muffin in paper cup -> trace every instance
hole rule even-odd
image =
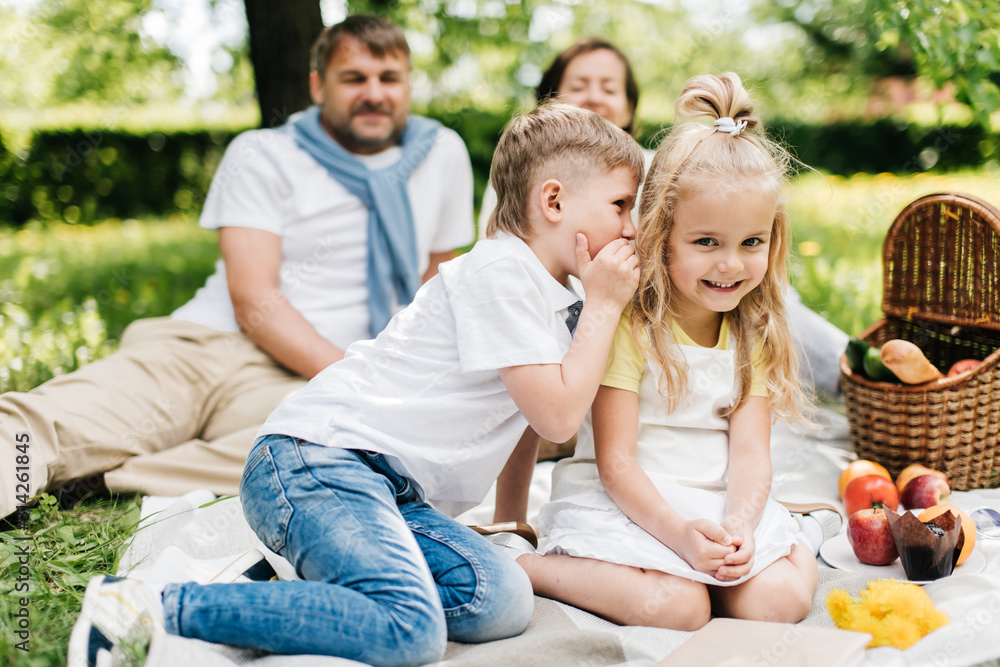
[[[961,530],[960,521],[948,510],[925,524],[909,511],[899,514],[885,507],[891,532],[906,575],[910,581],[929,581],[948,576],[953,572],[955,564],[955,549]]]

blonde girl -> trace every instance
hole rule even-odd
[[[517,559],[531,578],[536,593],[583,608],[618,623],[694,630],[715,615],[796,623],[808,613],[818,578],[814,550],[796,541],[797,524],[783,507],[769,498],[771,482],[769,440],[772,415],[787,418],[797,415],[803,398],[798,387],[796,361],[782,297],[786,284],[789,225],[781,197],[790,158],[764,137],[749,96],[735,73],[689,79],[677,103],[674,128],[657,152],[644,184],[636,248],[641,264],[639,289],[620,321],[602,385],[593,404],[593,443],[583,438],[539,518],[546,554],[524,554]]]

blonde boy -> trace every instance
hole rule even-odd
[[[591,112],[563,105],[546,105],[509,123],[499,143],[491,175],[499,200],[487,240],[441,269],[375,340],[352,344],[343,360],[326,369],[270,416],[249,456],[241,488],[245,515],[265,544],[288,559],[305,581],[220,585],[170,584],[161,595],[166,632],[279,652],[335,655],[375,665],[428,663],[442,658],[446,639],[479,643],[521,633],[531,616],[533,598],[529,580],[516,563],[483,538],[448,517],[480,503],[528,426],[542,436],[560,442],[575,433],[595,396],[620,312],[633,294],[638,276],[637,260],[627,242],[634,234],[630,213],[643,164],[639,146],[620,129]],[[100,618],[86,607],[119,604],[143,585],[128,581],[89,585],[83,617]],[[566,321],[579,297],[566,286],[570,274],[581,278],[588,299],[573,337]],[[498,511],[519,505],[517,493],[501,490]],[[517,461],[534,461],[530,452]]]

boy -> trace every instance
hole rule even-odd
[[[527,426],[552,441],[563,441],[575,433],[594,398],[620,313],[636,288],[639,263],[627,241],[635,235],[630,214],[643,164],[640,148],[628,135],[592,112],[552,103],[511,121],[500,139],[490,174],[500,202],[490,222],[490,237],[466,255],[446,264],[375,340],[358,343],[270,416],[249,455],[240,491],[246,518],[265,544],[289,560],[304,581],[216,585],[170,584],[162,591],[162,608],[144,582],[94,580],[88,588],[80,623],[89,620],[114,641],[146,641],[132,629],[143,623],[180,635],[280,652],[335,655],[375,665],[421,664],[442,659],[446,641],[481,642],[518,635],[529,621],[534,603],[530,583],[516,562],[484,538],[449,518],[481,502]],[[579,276],[589,298],[581,313],[577,295],[565,287],[569,275]],[[501,490],[497,508],[519,502]],[[145,608],[136,620],[128,606]]]

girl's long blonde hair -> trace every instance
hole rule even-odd
[[[678,202],[682,197],[742,180],[754,182],[765,192],[773,192],[778,201],[770,238],[767,271],[760,285],[746,296],[728,315],[735,344],[736,369],[740,390],[731,412],[748,397],[753,373],[751,359],[756,344],[765,362],[763,373],[773,414],[787,420],[802,416],[802,408],[808,401],[798,382],[798,363],[789,331],[784,301],[789,251],[789,220],[780,196],[792,161],[786,150],[766,138],[749,95],[736,73],[725,73],[719,76],[703,75],[689,79],[676,103],[674,127],[658,148],[644,183],[635,248],[640,261],[639,287],[632,301],[631,320],[633,339],[663,371],[659,389],[670,410],[678,406],[688,390],[687,367],[668,322],[676,317],[673,286],[669,274],[669,241]],[[690,122],[699,116],[715,120],[725,117],[747,122],[746,129],[736,137],[700,122]]]

